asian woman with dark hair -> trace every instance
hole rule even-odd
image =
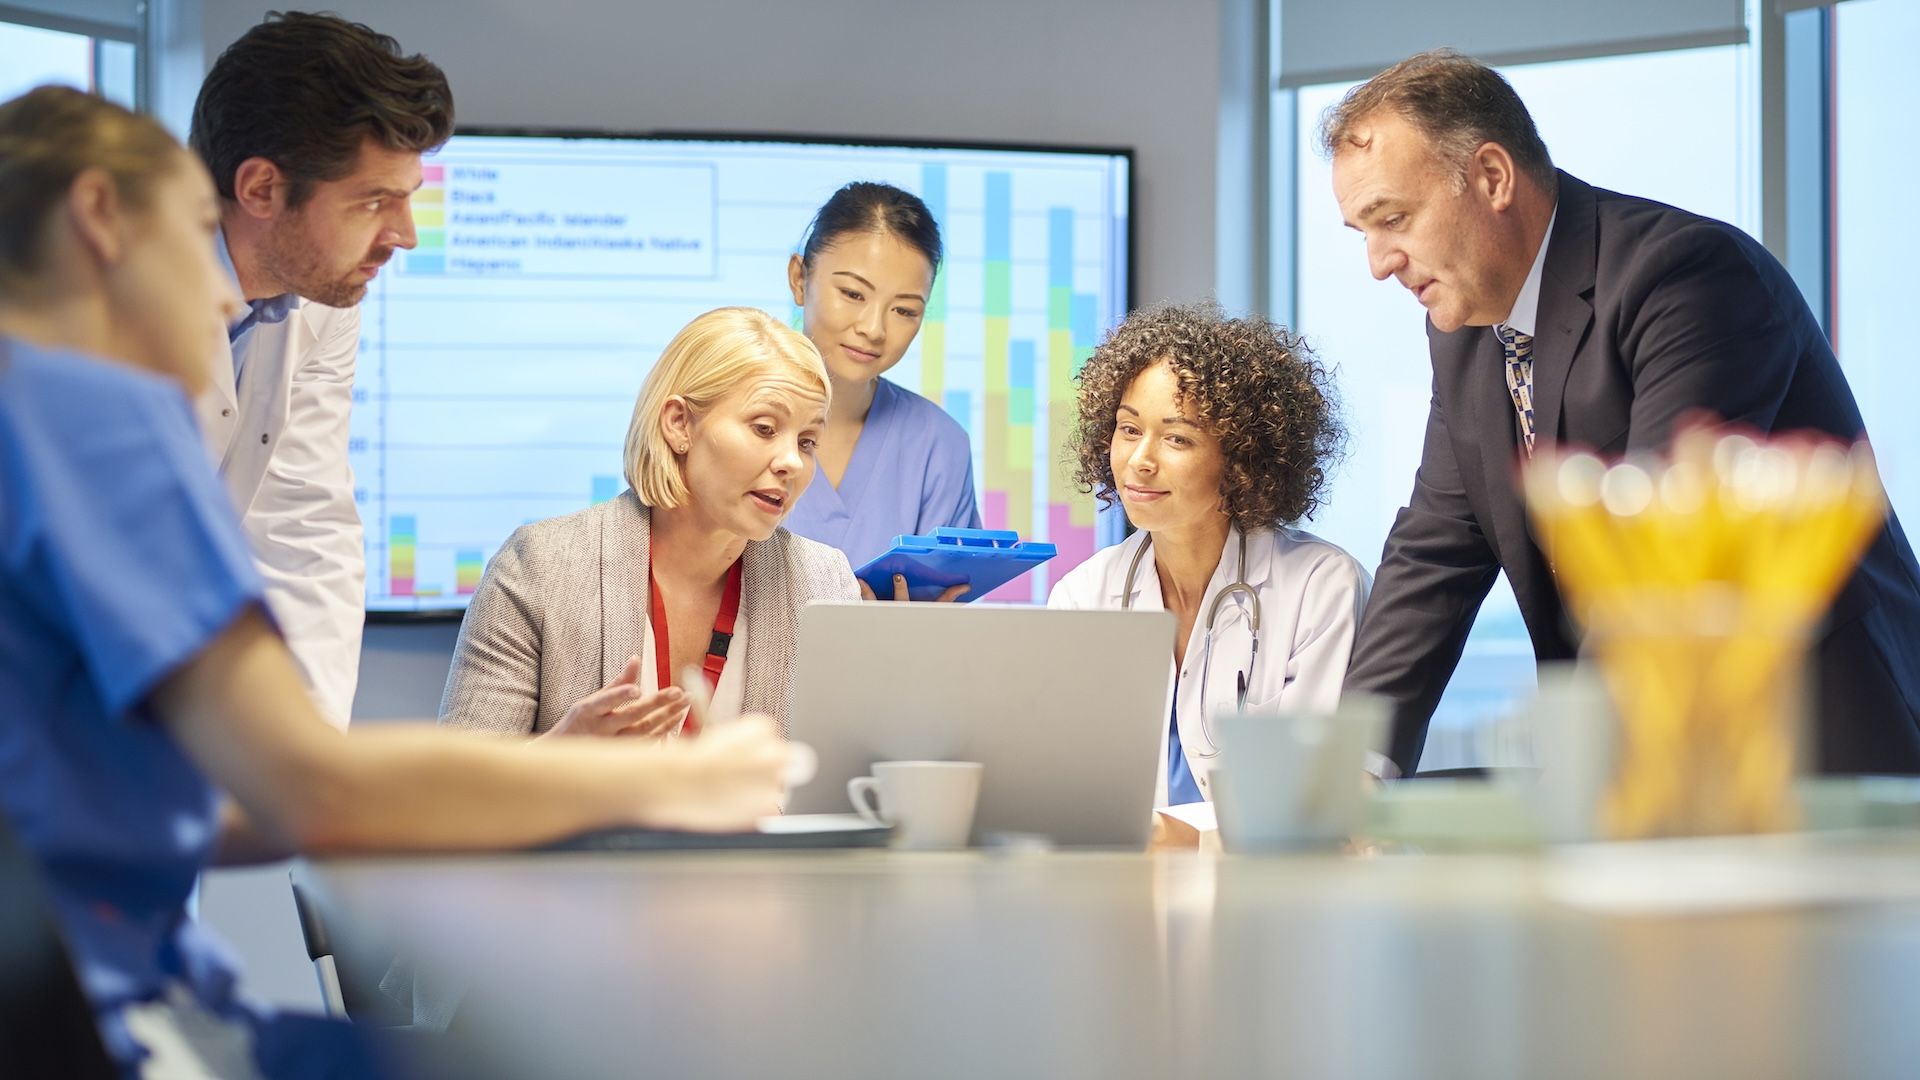
[[[794,302],[804,312],[804,330],[823,356],[833,383],[831,412],[817,453],[822,482],[796,504],[786,524],[792,532],[842,549],[856,569],[888,549],[895,535],[929,533],[940,526],[979,528],[969,442],[964,428],[935,403],[883,377],[899,362],[922,328],[943,254],[939,229],[930,211],[917,196],[886,184],[859,181],[842,187],[817,212],[800,252],[791,257],[787,274]],[[956,585],[943,599],[953,599],[966,589]],[[904,584],[896,582],[896,597],[904,598]]]

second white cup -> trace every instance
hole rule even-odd
[[[869,822],[895,827],[894,846],[911,849],[948,849],[968,846],[983,770],[981,762],[916,761],[875,762],[871,776],[856,777],[847,783],[848,796],[857,813]]]

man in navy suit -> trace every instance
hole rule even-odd
[[[1864,436],[1863,421],[1834,354],[1790,275],[1760,244],[1730,225],[1589,185],[1554,167],[1523,103],[1498,73],[1448,49],[1403,61],[1356,89],[1328,113],[1320,132],[1344,220],[1365,236],[1370,271],[1410,289],[1426,310],[1434,383],[1422,457],[1410,500],[1394,522],[1348,670],[1347,687],[1379,693],[1396,704],[1390,758],[1404,772],[1417,767],[1431,714],[1455,668],[1476,613],[1499,571],[1508,573],[1539,662],[1569,659],[1579,651],[1579,636],[1524,512],[1516,481],[1519,462],[1548,442],[1578,445],[1609,455],[1663,448],[1682,419],[1700,410],[1760,431],[1812,430],[1850,441]],[[1815,764],[1826,772],[1920,773],[1920,566],[1891,513],[1810,646]]]

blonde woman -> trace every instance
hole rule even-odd
[[[441,709],[441,723],[521,736],[691,734],[687,701],[676,676],[691,666],[703,670],[718,713],[765,712],[786,732],[798,611],[812,599],[859,600],[849,563],[840,551],[790,534],[780,525],[817,473],[815,456],[832,394],[827,369],[809,339],[756,308],[722,308],[701,315],[674,337],[642,387],[626,439],[625,476],[631,488],[613,501],[518,529],[491,562],[466,615]]]

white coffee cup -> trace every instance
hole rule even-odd
[[[963,848],[968,844],[984,767],[978,762],[900,761],[874,763],[871,776],[856,777],[847,783],[848,796],[859,816],[878,825],[895,827],[894,846],[913,849]],[[869,797],[877,796],[877,807]]]
[[[1210,774],[1223,847],[1231,853],[1338,844],[1359,830],[1365,820],[1368,790],[1363,780],[1367,750],[1379,746],[1388,727],[1389,709],[1383,698],[1348,692],[1330,714],[1291,710],[1245,713],[1222,710],[1214,719],[1222,744],[1221,763]]]

